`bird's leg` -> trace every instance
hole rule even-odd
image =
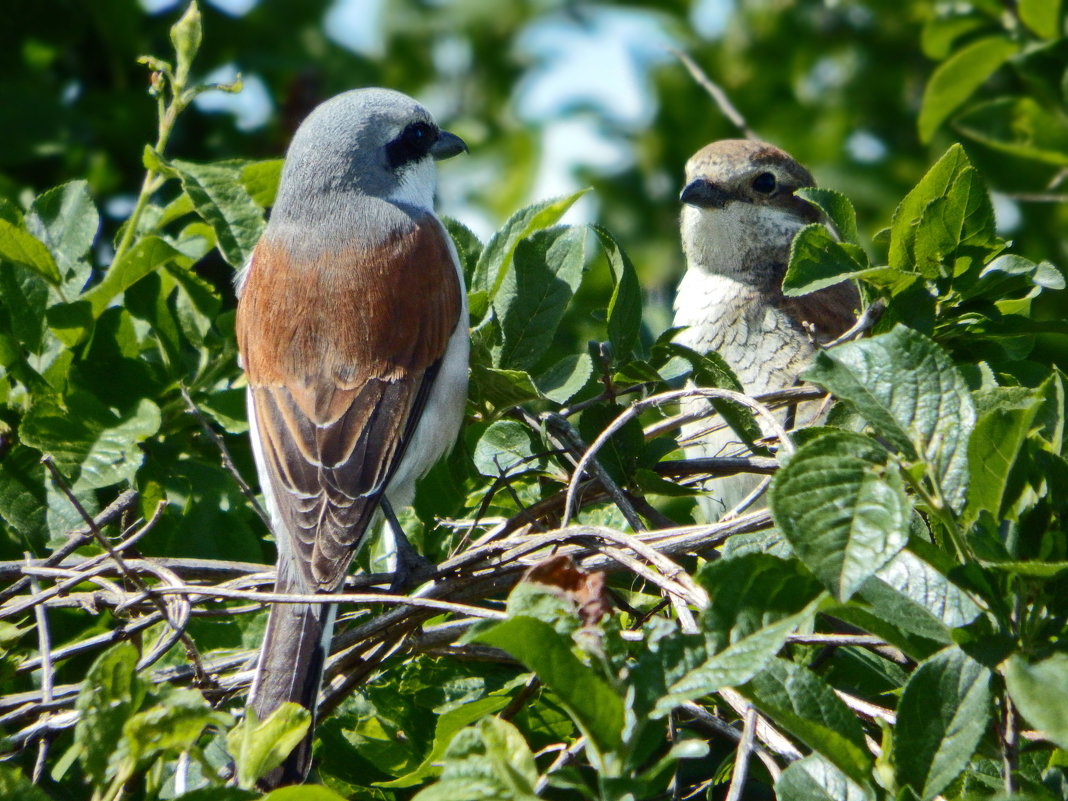
[[[418,553],[408,540],[388,499],[383,495],[378,503],[393,534],[396,553],[396,568],[389,589],[389,593],[400,594],[423,581],[430,574],[436,570],[436,565]]]

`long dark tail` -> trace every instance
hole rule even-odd
[[[310,768],[316,705],[331,637],[336,609],[334,604],[295,604],[275,603],[271,608],[250,697],[249,705],[261,722],[284,702],[295,702],[312,712],[312,724],[303,740],[279,767],[269,773],[260,780],[261,787],[266,790],[285,785],[301,783],[306,777]],[[293,572],[287,560],[281,560],[275,590],[280,593],[307,593],[306,589]]]

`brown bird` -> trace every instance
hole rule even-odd
[[[787,153],[767,143],[749,140],[721,140],[698,151],[686,164],[686,183],[682,192],[681,237],[688,268],[677,290],[675,326],[686,326],[676,341],[700,352],[717,351],[733,369],[747,394],[755,395],[794,386],[819,346],[841,335],[854,323],[860,303],[856,287],[846,282],[800,297],[785,297],[781,290],[792,241],[802,227],[821,220],[819,210],[793,194],[798,188],[815,185],[811,174]],[[688,457],[732,456],[745,453],[744,447],[729,427],[708,433],[709,421],[698,421],[682,428]],[[716,519],[756,488],[759,479],[745,473],[712,482],[711,497],[702,500],[702,507],[710,519]],[[818,406],[812,403],[799,407],[794,424],[810,424]],[[699,412],[708,409],[706,401],[695,399],[684,404],[684,412]]]

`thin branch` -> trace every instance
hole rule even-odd
[[[737,749],[730,785],[725,801],[741,801],[748,772],[749,759],[753,749],[757,715],[755,709],[751,704],[746,710],[743,720],[743,733]]]
[[[749,407],[768,423],[770,429],[778,438],[784,450],[788,453],[793,453],[794,447],[786,430],[773,414],[761,403],[741,393],[730,390],[715,388],[691,388],[662,393],[634,402],[614,419],[598,436],[586,450],[576,467],[569,483],[564,509],[563,525],[567,524],[571,517],[578,480],[593,460],[599,449],[628,422],[647,409],[686,398],[697,397],[727,399]]]
[[[41,692],[43,704],[50,705],[53,699],[53,680],[54,674],[51,649],[51,641],[46,610],[41,606],[36,606],[35,611],[41,667]],[[39,742],[37,757],[33,766],[32,780],[34,784],[38,784],[44,772],[50,740],[43,737]],[[40,592],[40,584],[36,577],[29,577],[31,587],[35,593]],[[42,718],[46,721],[50,713],[45,712]],[[26,553],[26,558],[30,559],[30,554]]]
[[[186,404],[188,411],[196,417],[203,430],[213,441],[220,453],[223,466],[236,482],[240,490],[269,531],[273,530],[270,518],[260,505],[255,494],[251,488],[240,474],[222,437],[218,434],[193,400],[184,385],[179,389]]]
[[[724,90],[712,81],[707,75],[692,59],[689,55],[682,51],[674,48],[668,49],[678,58],[698,84],[706,91],[723,114],[747,139],[754,140],[760,139],[757,135],[748,125],[744,117],[731,102]]]
[[[122,493],[93,519],[93,525],[98,529],[102,529],[116,520],[136,503],[139,494],[134,490],[127,490]],[[92,526],[85,527],[69,532],[67,541],[42,562],[49,566],[58,564],[76,549],[92,540]],[[0,592],[0,603],[22,592],[28,584],[28,578],[23,578]]]
[[[873,327],[881,317],[886,307],[885,301],[878,299],[865,308],[852,327],[837,338],[827,343],[823,348],[830,348],[843,343],[857,339]]]
[[[119,567],[127,579],[131,581],[158,609],[164,620],[173,628],[180,631],[180,637],[195,667],[200,666],[200,658],[195,645],[190,637],[171,621],[171,617],[164,601],[145,585],[137,573],[130,569],[119,552],[113,548],[74,494],[66,480],[55,465],[50,455],[44,455],[42,460],[57,485],[89,527],[96,541]],[[198,677],[200,681],[206,681],[207,677],[201,666]],[[157,507],[157,517],[166,502],[161,500]]]

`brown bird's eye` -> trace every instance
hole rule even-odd
[[[762,194],[769,195],[775,191],[777,184],[775,177],[771,172],[763,172],[756,177],[752,182],[752,186],[754,190]]]

